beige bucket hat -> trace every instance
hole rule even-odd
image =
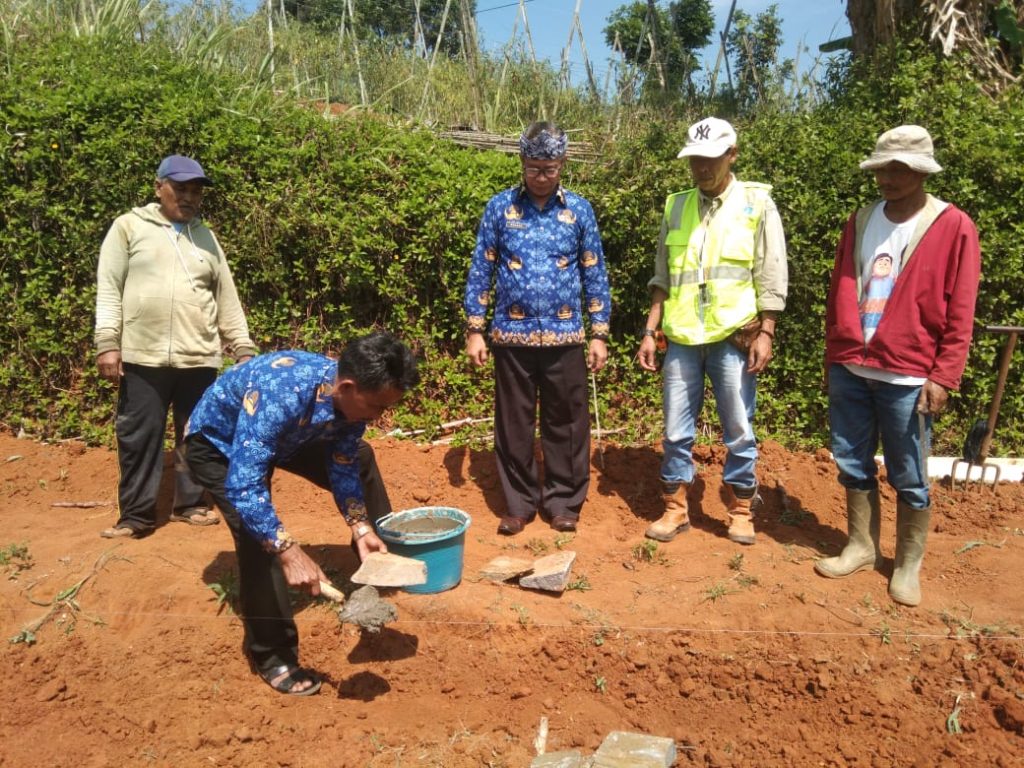
[[[903,125],[885,132],[878,138],[873,153],[858,166],[863,170],[873,170],[884,166],[891,162],[899,162],[918,172],[930,174],[939,172],[943,169],[934,159],[932,138],[925,128],[915,125]]]

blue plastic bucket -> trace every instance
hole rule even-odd
[[[434,506],[411,509],[381,517],[376,524],[380,538],[386,542],[389,552],[422,561],[427,565],[427,580],[425,584],[403,587],[405,591],[412,593],[435,593],[453,588],[460,582],[462,573],[465,532],[472,521],[468,514],[455,508]]]

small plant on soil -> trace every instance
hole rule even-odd
[[[656,541],[645,539],[644,541],[634,546],[631,551],[633,560],[640,562],[646,562],[654,564],[664,565],[668,565],[668,560],[664,553],[660,552]]]
[[[942,621],[958,638],[973,637],[989,637],[1001,635],[1007,635],[1018,637],[1022,634],[1018,627],[1000,622],[992,625],[980,625],[972,621],[971,616],[963,617],[955,616],[946,610],[939,615]]]
[[[728,565],[729,569],[737,572],[741,571],[743,566],[744,556],[742,553],[738,553],[729,560]]]
[[[524,627],[528,627],[530,625],[531,621],[528,610],[526,607],[520,604],[514,604],[510,607],[517,613],[517,619],[519,624]]]
[[[882,622],[879,626],[871,631],[872,634],[879,638],[881,644],[891,645],[892,641],[892,631],[887,622]]]
[[[783,524],[789,526],[801,526],[806,519],[811,515],[807,512],[802,509],[803,508],[786,505],[780,514],[779,520]]]
[[[736,578],[737,583],[742,587],[749,587],[759,585],[760,581],[757,576],[749,574],[740,573]]]
[[[525,547],[536,557],[542,556],[548,552],[549,546],[547,542],[538,538],[533,538],[526,542]]]
[[[602,676],[597,676],[594,681],[595,688],[599,693],[603,694],[607,692],[607,683],[606,679]]]
[[[574,535],[570,533],[563,533],[556,536],[554,542],[555,549],[561,550],[573,541]]]
[[[228,571],[216,582],[207,584],[214,593],[216,597],[218,616],[225,607],[233,613],[238,613],[234,608],[238,605],[239,595],[237,576],[234,571]]]
[[[592,587],[586,575],[582,574],[567,585],[565,590],[587,591],[591,590]]]
[[[30,569],[33,564],[33,559],[28,549],[27,544],[13,544],[13,543],[0,548],[0,565],[4,566],[7,571],[9,579],[15,580],[20,572]]]
[[[727,587],[724,583],[717,583],[704,591],[701,602],[714,602],[730,593]]]

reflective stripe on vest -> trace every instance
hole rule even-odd
[[[757,228],[763,214],[769,186],[736,181],[737,186],[703,226],[699,215],[698,194],[696,189],[670,195],[665,205],[666,235],[670,290],[664,305],[663,329],[669,340],[687,345],[712,343],[723,339],[757,315],[757,301],[752,272]]]

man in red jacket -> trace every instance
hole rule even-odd
[[[975,225],[965,212],[925,192],[926,177],[942,170],[934,159],[931,135],[921,126],[904,125],[881,134],[870,157],[859,166],[874,173],[882,199],[851,214],[839,242],[826,308],[826,349],[832,449],[846,494],[849,541],[839,556],[816,561],[815,570],[824,577],[837,578],[880,565],[879,533],[881,513],[874,455],[880,437],[888,481],[897,491],[897,542],[889,595],[895,602],[916,607],[921,601],[919,574],[930,517],[929,483],[926,463],[933,417],[944,409],[949,391],[958,387],[970,344],[980,272],[980,249]]]

